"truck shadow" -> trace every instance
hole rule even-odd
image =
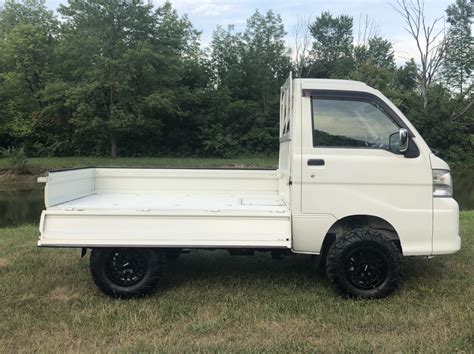
[[[193,282],[212,283],[221,286],[247,286],[251,287],[263,283],[277,283],[282,286],[296,286],[300,285],[306,287],[310,284],[317,283],[328,283],[318,270],[313,259],[307,255],[297,255],[287,256],[281,260],[273,260],[269,253],[256,254],[255,256],[231,256],[225,251],[194,251],[189,254],[182,255],[175,261],[168,262],[160,288],[164,290],[169,290]]]
[[[225,251],[194,251],[189,254],[181,255],[180,258],[167,264],[164,276],[160,285],[161,290],[166,291],[197,283],[211,287],[216,286],[225,287],[252,288],[271,285],[281,287],[299,288],[307,290],[324,289],[330,291],[331,287],[323,271],[319,269],[314,259],[307,255],[298,255],[288,256],[281,260],[275,260],[267,253],[258,254],[254,256],[231,256]],[[446,259],[442,257],[431,259],[410,257],[403,260],[403,268],[401,290],[413,290],[420,286],[434,289],[444,282],[449,264]]]
[[[449,265],[449,260],[443,257],[439,257],[431,259],[418,257],[408,257],[404,259],[403,266],[403,276],[407,282],[411,281],[416,282],[427,280],[432,281],[435,279],[441,279],[446,272]]]

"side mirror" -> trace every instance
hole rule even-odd
[[[408,130],[404,128],[400,128],[399,133],[399,151],[402,153],[406,152],[408,150],[409,138]]]

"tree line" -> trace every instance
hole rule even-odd
[[[351,79],[363,81],[384,93],[408,116],[430,145],[451,162],[472,160],[474,111],[472,70],[474,65],[473,40],[471,30],[473,11],[469,0],[456,0],[443,14],[446,24],[439,32],[440,21],[427,22],[422,0],[400,0],[393,5],[394,16],[399,15],[419,49],[419,58],[408,59],[404,65],[396,65],[392,41],[379,36],[369,20],[355,41],[353,17],[323,12],[313,20],[300,20],[293,30],[294,43],[285,42],[286,30],[280,16],[272,11],[264,13],[257,11],[248,19],[244,30],[238,33],[233,26],[215,28],[210,46],[201,46],[200,33],[185,15],[179,15],[168,1],[159,7],[147,6],[140,1],[112,0],[70,0],[53,12],[46,7],[43,0],[8,1],[0,10],[0,148],[22,147],[28,156],[64,156],[85,155],[138,156],[184,155],[229,157],[249,153],[273,153],[278,152],[279,88],[291,71],[298,77]]]

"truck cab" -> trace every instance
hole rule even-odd
[[[275,170],[244,170],[138,169],[90,168],[51,172],[40,181],[46,182],[45,195],[46,210],[42,213],[38,246],[43,247],[76,247],[91,251],[91,272],[95,282],[105,293],[117,297],[139,296],[150,292],[158,282],[165,260],[191,249],[227,249],[232,254],[248,254],[258,251],[269,252],[277,258],[282,255],[299,254],[318,255],[336,289],[345,295],[367,298],[385,297],[397,288],[400,278],[401,258],[405,256],[428,256],[453,253],[460,249],[458,205],[452,196],[452,182],[448,165],[433,154],[420,135],[401,111],[380,92],[360,82],[344,80],[309,79],[294,79],[290,77],[280,89],[280,129],[279,168]]]

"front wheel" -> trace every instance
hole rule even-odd
[[[161,276],[162,270],[162,263],[160,254],[150,249],[130,248],[98,248],[92,250],[90,261],[90,270],[95,284],[107,295],[117,298],[130,298],[143,296],[153,291],[157,284]]]
[[[373,299],[387,296],[397,288],[401,278],[401,263],[400,252],[394,243],[386,236],[380,232],[370,228],[361,228],[352,230],[334,241],[328,252],[326,267],[328,277],[335,287],[343,294],[352,297]]]

